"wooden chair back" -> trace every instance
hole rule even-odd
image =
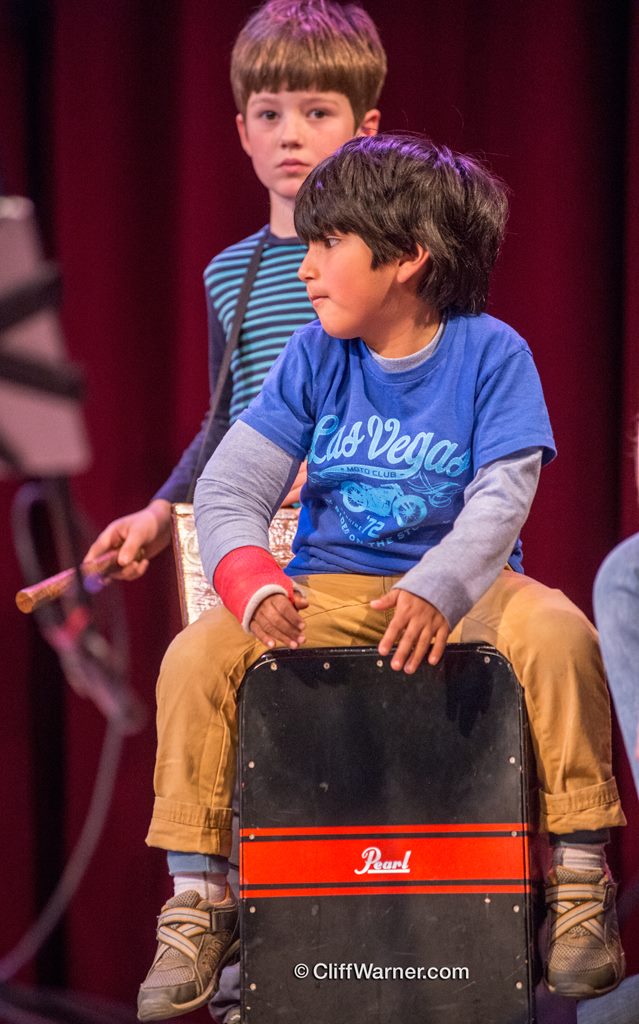
[[[183,627],[196,620],[203,611],[220,603],[220,598],[206,578],[201,563],[192,505],[183,502],[172,505],[172,538]],[[278,510],[269,530],[270,549],[280,566],[285,567],[292,558],[291,546],[297,529],[298,509]]]

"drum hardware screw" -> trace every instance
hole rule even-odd
[[[516,838],[518,834],[517,831],[511,831],[511,836],[514,838]]]
[[[509,758],[509,762],[510,764],[514,764],[516,763],[516,759],[514,756],[510,756]]]
[[[249,840],[254,840],[255,836],[256,835],[252,834],[253,833],[249,834]]]
[[[270,666],[271,670],[273,671],[277,671],[278,665],[277,667],[277,663],[273,661]]]
[[[492,902],[490,897],[486,896],[484,899],[484,903],[487,904],[491,904],[491,902]]]
[[[249,909],[249,913],[253,913],[252,914],[256,912],[256,907],[254,906],[250,906]]]
[[[248,764],[248,768],[253,769],[255,766],[255,762],[253,761],[249,761]]]
[[[517,981],[515,987],[520,990],[523,989],[523,982],[519,981]]]
[[[326,670],[330,669],[330,662],[326,662],[323,664],[323,668]]]
[[[383,661],[380,659],[376,661],[376,666],[380,668],[384,667],[383,666]]]
[[[518,905],[514,905],[513,908],[512,907],[514,913],[519,913],[520,911],[520,906]]]
[[[255,991],[257,988],[257,987],[256,983],[250,983],[249,987],[251,991]]]
[[[491,660],[492,659],[488,656],[484,656],[484,660],[483,658],[485,664],[489,664]]]

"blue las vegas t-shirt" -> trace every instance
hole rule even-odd
[[[539,377],[527,344],[511,327],[487,315],[451,317],[433,356],[416,368],[400,372],[386,373],[361,340],[337,340],[326,334],[318,320],[298,330],[269,372],[260,394],[239,417],[294,458],[308,459],[308,481],[302,492],[302,507],[292,562],[287,571],[291,574],[342,572],[388,575],[403,574],[448,533],[464,504],[463,492],[481,466],[529,447],[543,447],[543,461],[548,463],[556,451]],[[521,570],[521,546],[518,541],[509,562],[514,569]]]

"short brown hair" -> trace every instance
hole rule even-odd
[[[349,99],[357,127],[368,109],[375,108],[386,74],[386,56],[376,28],[368,14],[356,4],[342,5],[331,0],[268,0],[249,19],[238,35],[231,57],[231,83],[238,110],[244,114],[251,93],[285,88],[292,91],[312,89],[340,92]]]
[[[420,297],[440,312],[478,314],[485,308],[490,277],[504,234],[508,210],[507,187],[476,159],[436,145],[422,136],[405,133],[384,133],[376,136],[351,139],[314,169],[302,185],[296,197],[295,220],[297,235],[306,243],[323,240],[333,232],[358,235],[372,251],[372,268],[387,264],[403,255],[415,253],[418,243],[429,251],[430,258],[419,286]]]

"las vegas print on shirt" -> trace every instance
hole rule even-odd
[[[353,541],[371,546],[385,546],[384,533],[390,533],[397,539],[407,536],[426,520],[431,510],[449,507],[462,490],[461,484],[452,481],[468,469],[471,458],[470,448],[460,453],[458,443],[448,438],[436,438],[434,431],[403,432],[400,420],[395,417],[383,418],[375,414],[364,420],[342,423],[337,414],[324,414],[316,425],[308,457],[309,481],[322,488],[326,504],[334,509],[343,532]],[[332,490],[327,490],[327,484],[333,484]]]

